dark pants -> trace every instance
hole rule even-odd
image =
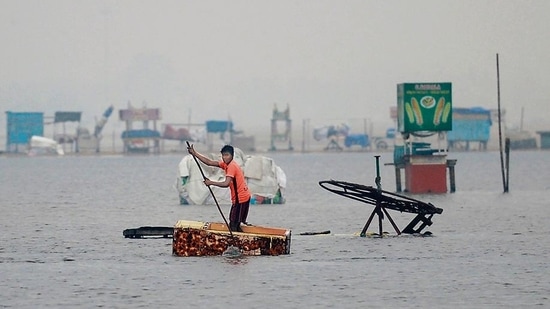
[[[230,221],[238,224],[239,223],[245,223],[248,215],[250,200],[245,201],[247,202],[233,204],[230,211]]]

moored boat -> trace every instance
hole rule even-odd
[[[173,254],[177,256],[220,256],[230,247],[236,247],[241,251],[242,255],[256,256],[261,255],[272,255],[270,256],[290,254],[291,235],[291,231],[287,229],[249,225],[241,225],[242,232],[230,232],[226,224],[217,222],[202,222],[198,221],[178,220],[174,227],[173,236]]]

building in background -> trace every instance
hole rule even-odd
[[[30,142],[32,136],[44,136],[44,116],[42,112],[16,112],[6,111],[7,121],[7,129],[6,152],[10,153],[27,152],[29,149]]]

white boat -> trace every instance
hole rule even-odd
[[[62,147],[59,143],[52,139],[40,136],[32,136],[29,142],[29,147],[28,154],[29,156],[46,155],[65,155]]]

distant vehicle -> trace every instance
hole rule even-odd
[[[350,134],[345,137],[344,145],[348,148],[353,147],[351,146],[357,145],[361,147],[361,148],[365,148],[370,146],[370,140],[368,135],[366,134]]]
[[[313,136],[316,141],[320,141],[326,139],[329,141],[329,142],[325,148],[325,150],[335,150],[340,151],[343,149],[338,142],[343,139],[346,139],[350,132],[350,126],[344,123],[340,124],[332,125],[328,125],[316,128],[313,131]]]
[[[373,144],[376,148],[377,149],[381,150],[385,150],[389,148],[390,146],[394,144],[394,140],[395,138],[396,132],[395,128],[388,128],[386,131],[386,135],[383,137],[373,137]]]

